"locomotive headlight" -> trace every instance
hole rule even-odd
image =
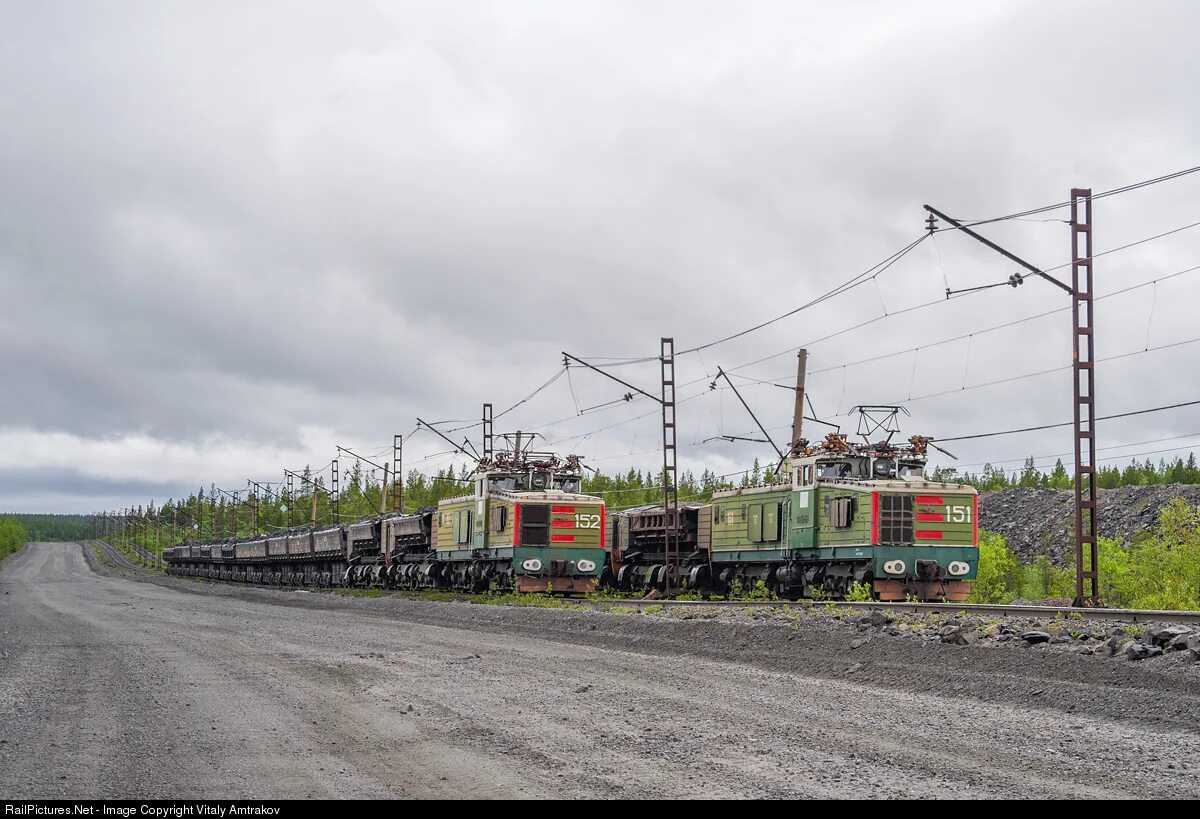
[[[523,561],[521,565],[522,569],[528,572],[539,572],[542,568],[542,562],[536,558],[530,558]]]
[[[903,575],[906,570],[906,565],[904,561],[898,559],[885,562],[883,565],[883,569],[885,573],[893,575]]]
[[[594,571],[596,567],[596,563],[592,561],[584,559],[585,560],[579,560],[576,565],[578,570],[585,573]]]
[[[970,566],[968,563],[961,561],[951,561],[946,568],[951,576],[961,576],[967,574],[970,570]]]

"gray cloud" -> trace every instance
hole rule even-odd
[[[1180,3],[938,4],[917,10],[867,2],[830,8],[789,3],[627,4],[284,4],[16,4],[5,13],[0,154],[0,382],[9,386],[0,421],[27,467],[0,460],[0,499],[32,509],[88,510],[117,498],[220,480],[240,484],[254,470],[327,461],[334,441],[379,449],[421,417],[473,419],[482,400],[508,406],[553,374],[560,349],[595,357],[654,355],[663,333],[687,347],[722,336],[807,301],[920,235],[925,201],[964,217],[983,217],[1061,200],[1075,184],[1104,189],[1195,164],[1200,121],[1194,102],[1196,8]],[[681,363],[681,435],[683,467],[732,471],[768,448],[698,442],[718,432],[747,432],[753,427],[727,393],[704,394],[707,375],[939,297],[943,290],[1005,279],[1012,265],[959,235],[927,241],[870,286]],[[812,397],[822,414],[1007,378],[1070,363],[1067,317],[1060,315],[916,354],[812,376]],[[607,469],[655,465],[656,423],[646,402],[547,425],[619,396],[621,388],[577,371],[508,416],[504,424],[539,431]],[[1035,280],[878,322],[810,348],[813,369],[905,349],[1064,305],[1059,291]],[[1069,372],[911,402],[910,430],[945,436],[1068,419]],[[1200,277],[1184,276],[1098,305],[1101,357],[1188,338]],[[1187,345],[1100,365],[1101,413],[1195,398],[1180,376],[1196,359]],[[1195,178],[1097,202],[1099,250],[1198,220]],[[1191,232],[1099,260],[1098,289],[1103,293],[1198,264]],[[1069,245],[1062,223],[1023,221],[994,226],[990,234],[1041,264],[1060,264]],[[1064,452],[1070,437],[1063,430],[961,445],[962,463]],[[152,462],[107,445],[133,436],[159,442],[163,460],[204,449],[222,458],[182,462],[207,473],[165,485],[144,474]],[[1200,415],[1186,410],[1102,426],[1102,446],[1200,431]],[[105,459],[85,481],[65,478],[55,491],[28,471],[62,469],[47,448],[59,433]],[[773,428],[788,423],[789,395],[775,387],[748,385],[747,397]],[[448,462],[440,441],[418,435],[407,451],[422,470]],[[763,380],[790,376],[790,353],[739,372]],[[654,363],[621,369],[640,384],[656,385]]]

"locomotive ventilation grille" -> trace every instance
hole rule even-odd
[[[912,495],[901,495],[883,494],[880,498],[879,540],[882,545],[911,545],[914,541],[914,504]]]

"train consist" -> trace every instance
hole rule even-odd
[[[184,543],[166,550],[163,557],[171,574],[276,586],[331,586],[453,590],[471,593],[487,591],[548,592],[567,594],[596,592],[606,568],[605,509],[603,499],[580,493],[581,465],[576,456],[561,459],[550,453],[500,453],[479,463],[472,480],[473,493],[441,501],[436,509],[423,509],[411,514],[382,515],[352,523],[279,532],[265,536],[206,543]]]
[[[738,589],[766,588],[783,598],[837,598],[862,587],[879,600],[964,601],[977,569],[978,497],[972,486],[928,481],[924,475],[928,440],[916,435],[900,447],[887,442],[859,444],[836,432],[814,445],[797,439],[771,484],[716,492],[710,503],[678,506],[678,513],[657,505],[607,515],[603,498],[581,493],[582,469],[578,458],[542,453],[503,453],[481,460],[473,476],[473,492],[412,514],[384,515],[356,522],[216,543],[184,543],[165,552],[169,573],[257,584],[331,586],[587,594],[603,587],[642,592],[679,588],[719,595]]]

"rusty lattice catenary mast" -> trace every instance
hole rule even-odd
[[[937,229],[937,219],[941,219],[1036,275],[1041,277],[1068,293],[1072,300],[1074,478],[1074,550],[1076,579],[1074,604],[1078,606],[1095,605],[1098,600],[1098,553],[1096,519],[1097,510],[1094,349],[1092,192],[1090,188],[1072,188],[1070,197],[1071,259],[1072,280],[1068,285],[929,205],[924,206],[931,215],[926,223],[931,234]],[[1013,274],[1008,283],[1014,287],[1023,283],[1022,274]],[[953,292],[947,288],[948,299]]]

